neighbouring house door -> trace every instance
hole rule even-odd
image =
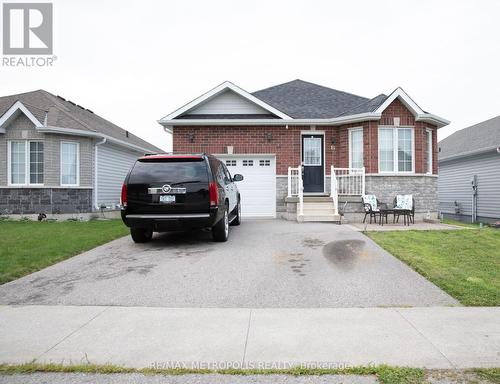
[[[304,193],[324,192],[324,147],[323,143],[324,137],[323,135],[302,135],[302,154],[303,176]]]

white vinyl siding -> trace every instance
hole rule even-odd
[[[111,208],[116,208],[119,203],[121,188],[128,172],[131,168],[138,157],[144,154],[136,152],[106,143],[106,144],[97,146],[97,185],[96,200],[95,204],[97,207],[104,206]]]
[[[397,127],[393,128],[385,127],[383,128],[379,128],[378,133],[379,155],[379,173],[414,173],[414,132],[412,127]]]
[[[79,186],[79,143],[73,142],[61,142],[61,186]]]
[[[270,112],[230,90],[217,95],[188,111],[184,113],[190,115],[203,114],[268,114]]]
[[[364,166],[363,155],[363,128],[355,128],[349,130],[349,168],[361,168]]]

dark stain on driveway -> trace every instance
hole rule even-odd
[[[341,240],[337,241],[334,241],[327,244],[323,247],[323,254],[328,261],[334,266],[340,269],[348,271],[354,268],[360,257],[364,247],[365,242],[361,240]]]
[[[309,248],[314,249],[325,245],[325,243],[323,240],[315,238],[306,238],[302,240],[302,245]]]

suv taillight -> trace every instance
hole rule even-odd
[[[122,208],[126,208],[127,206],[128,199],[127,194],[127,185],[123,183],[121,191],[121,195],[120,204]]]
[[[219,198],[218,197],[218,191],[217,184],[214,182],[210,182],[209,185],[209,192],[210,202],[210,206],[217,206]]]

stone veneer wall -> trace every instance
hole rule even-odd
[[[92,212],[92,188],[70,188],[0,188],[0,214],[6,215],[15,214],[36,214],[41,213],[52,214],[81,213]]]
[[[427,211],[437,214],[438,208],[438,180],[437,176],[423,175],[409,176],[367,176],[365,189],[367,194],[375,194],[380,201],[392,205],[394,198],[397,194],[412,194],[415,200],[415,213],[426,213]]]
[[[386,203],[390,206],[392,205],[394,198],[397,194],[412,194],[415,200],[415,215],[417,220],[422,220],[429,212],[432,219],[437,217],[438,208],[437,177],[429,175],[389,176],[373,176],[366,176],[366,184],[365,189],[367,194],[375,194],[380,201]],[[276,181],[277,217],[282,218],[289,218],[291,213],[295,212],[295,208],[288,207],[284,200],[287,196],[287,177],[277,177]],[[347,198],[343,196],[339,196],[339,205],[342,207],[346,200],[348,203],[345,210],[347,219],[354,222],[362,220],[364,216],[362,203],[360,198],[354,196]],[[330,177],[326,176],[326,193],[330,193]],[[296,204],[294,199],[288,205]]]

